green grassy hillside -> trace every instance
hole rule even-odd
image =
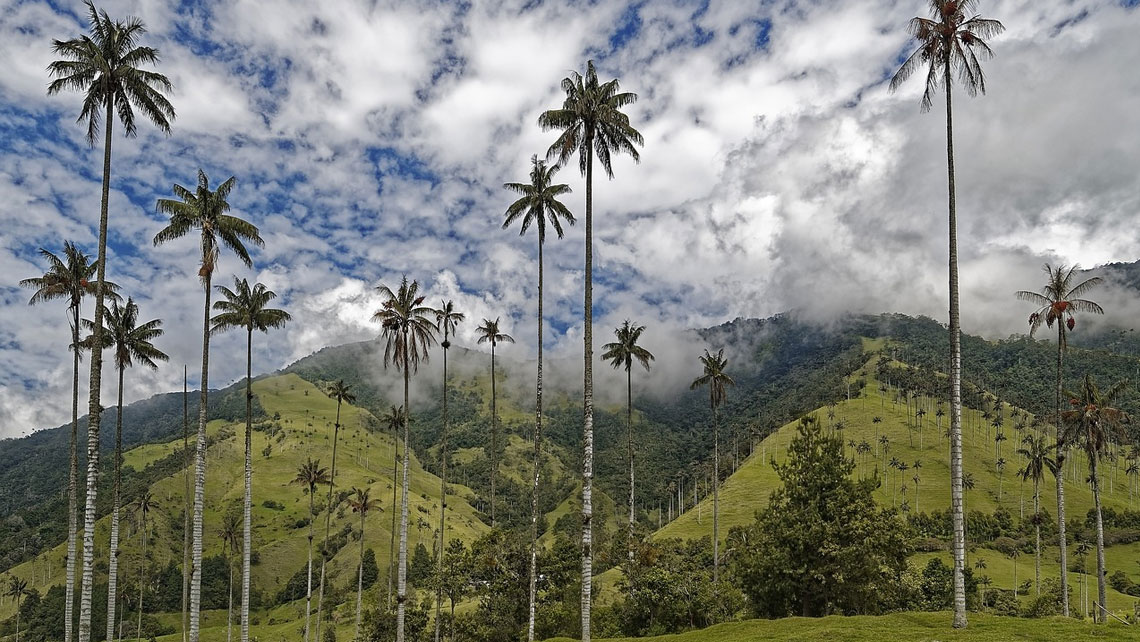
[[[971,613],[967,629],[955,630],[949,626],[952,617],[951,613],[900,613],[876,617],[867,616],[851,617],[834,616],[814,619],[794,617],[775,620],[753,620],[727,623],[681,634],[644,638],[622,638],[642,642],[878,642],[885,640],[904,640],[908,642],[1006,642],[1015,640],[1049,642],[1060,640],[1135,640],[1135,633],[1128,627],[1115,623],[1094,627],[1061,618],[1031,619],[1001,617]],[[547,642],[571,642],[566,638],[558,638]]]

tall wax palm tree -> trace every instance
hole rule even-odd
[[[1041,542],[1040,529],[1041,525],[1040,502],[1040,484],[1047,469],[1053,469],[1056,464],[1049,454],[1053,447],[1046,445],[1044,437],[1031,435],[1024,438],[1023,442],[1024,446],[1016,451],[1026,459],[1026,464],[1020,475],[1026,480],[1032,480],[1034,488],[1034,510],[1033,521],[1035,528],[1035,578],[1036,594],[1040,596],[1041,566]]]
[[[319,460],[314,461],[308,457],[306,462],[300,467],[292,482],[303,486],[308,490],[309,508],[307,521],[309,526],[308,539],[308,558],[306,576],[306,602],[304,640],[308,642],[310,638],[310,627],[312,584],[312,558],[314,503],[315,490],[318,486],[330,483],[328,469],[319,467]]]
[[[164,75],[142,68],[159,63],[159,50],[137,44],[147,29],[139,19],[112,20],[105,11],[100,11],[88,0],[87,5],[91,33],[67,40],[53,40],[53,53],[60,58],[49,64],[48,73],[53,78],[46,91],[51,96],[66,90],[81,92],[85,95],[77,121],[87,125],[86,137],[89,144],[95,145],[102,127],[104,149],[96,276],[94,322],[96,329],[96,346],[92,349],[88,421],[88,478],[84,522],[83,562],[78,637],[80,642],[89,642],[91,635],[91,604],[93,587],[94,535],[98,469],[102,356],[102,334],[105,300],[108,290],[105,277],[112,134],[116,114],[128,138],[136,134],[135,109],[167,135],[176,112],[163,93],[172,91],[172,85]],[[71,642],[71,619],[65,622],[66,642]],[[64,610],[71,610],[70,600]]]
[[[20,606],[22,599],[28,592],[28,584],[27,580],[11,575],[5,595],[14,598],[16,602],[16,621],[15,642],[19,642],[20,636]]]
[[[548,166],[536,156],[531,157],[530,183],[505,183],[504,188],[520,195],[507,209],[503,230],[515,223],[520,222],[520,236],[533,226],[536,230],[538,238],[538,352],[536,398],[536,408],[533,453],[534,461],[532,493],[528,629],[528,642],[533,642],[537,588],[537,527],[539,480],[541,463],[542,397],[544,269],[543,253],[548,221],[560,240],[564,237],[563,220],[569,225],[575,224],[575,217],[558,198],[571,192],[569,185],[553,183],[553,175],[559,171],[559,165]]]
[[[405,275],[396,291],[385,285],[377,287],[385,301],[372,319],[382,324],[382,336],[385,342],[384,366],[393,365],[403,373],[404,385],[403,425],[405,446],[402,463],[402,478],[400,540],[397,573],[397,599],[396,642],[404,642],[404,628],[407,596],[406,590],[409,465],[409,397],[410,377],[413,370],[418,370],[419,363],[428,361],[428,348],[435,343],[435,326],[430,317],[435,311],[423,304],[425,296],[419,294],[418,280],[410,283]]]
[[[226,512],[219,535],[223,544],[223,552],[228,572],[228,595],[226,629],[226,641],[230,642],[232,638],[232,625],[233,619],[232,615],[233,597],[233,565],[231,557],[240,547],[242,528],[237,514],[232,512]]]
[[[962,507],[961,362],[957,251],[957,232],[951,91],[955,72],[969,97],[985,92],[985,80],[979,59],[992,57],[993,53],[985,40],[1004,32],[1004,26],[998,21],[969,15],[977,5],[977,0],[929,0],[930,18],[916,17],[909,22],[908,31],[918,43],[918,48],[910,55],[891,79],[889,86],[892,93],[924,65],[927,69],[926,85],[921,102],[921,111],[926,112],[932,107],[934,94],[941,86],[945,93],[947,145],[949,255],[949,288],[951,475],[951,509],[953,526],[954,628],[964,628],[967,624],[964,577],[965,557],[965,521]]]
[[[362,489],[353,487],[353,494],[348,501],[349,505],[354,513],[360,514],[360,563],[358,569],[358,580],[354,637],[354,642],[359,642],[362,605],[363,575],[363,569],[366,514],[380,507],[380,500],[371,498],[369,488]]]
[[[593,426],[592,245],[592,203],[593,167],[595,154],[608,178],[613,179],[612,158],[613,154],[628,153],[636,163],[641,159],[635,146],[644,144],[642,136],[630,123],[628,116],[620,110],[637,101],[637,94],[621,91],[617,78],[600,84],[593,60],[587,62],[585,76],[573,70],[561,82],[561,88],[566,95],[561,108],[549,110],[540,115],[538,122],[544,131],[558,130],[559,136],[547,151],[547,159],[557,158],[559,166],[564,165],[576,154],[586,183],[585,204],[584,347],[584,444],[583,461],[581,629],[583,642],[589,642],[592,584],[592,536]]]
[[[1078,445],[1085,453],[1089,463],[1089,476],[1093,492],[1097,534],[1096,549],[1099,608],[1094,613],[1094,619],[1105,622],[1104,609],[1106,597],[1103,525],[1100,495],[1099,460],[1108,453],[1112,438],[1117,435],[1122,424],[1129,421],[1128,415],[1113,405],[1128,384],[1121,381],[1102,393],[1092,378],[1086,374],[1078,393],[1066,393],[1070,398],[1071,409],[1062,413],[1064,428],[1061,443]]]
[[[142,639],[141,632],[142,616],[144,609],[144,589],[146,585],[146,552],[148,541],[148,517],[153,504],[153,497],[149,490],[144,492],[137,501],[138,505],[137,512],[141,521],[140,535],[142,539],[142,552],[139,571],[140,575],[139,586],[138,611],[138,623],[135,638]]]
[[[325,532],[322,547],[322,559],[319,584],[316,635],[316,639],[320,641],[322,622],[324,589],[325,585],[326,567],[329,555],[328,544],[333,506],[333,488],[335,484],[336,470],[336,456],[342,403],[355,403],[356,399],[349,386],[345,384],[343,380],[337,380],[327,392],[327,396],[337,401],[337,409],[334,429],[331,471],[326,510],[326,517]]]
[[[490,457],[491,465],[491,527],[495,528],[496,518],[496,479],[498,475],[498,438],[497,397],[495,367],[495,354],[496,346],[500,343],[514,343],[513,337],[500,331],[500,317],[494,320],[484,319],[482,323],[477,329],[479,344],[490,343],[491,347],[491,383],[492,399],[491,408],[492,420]]]
[[[627,375],[627,450],[629,465],[629,512],[627,549],[629,562],[633,562],[633,548],[635,515],[634,474],[634,457],[632,419],[632,395],[631,372],[634,361],[638,362],[649,372],[650,363],[654,358],[653,354],[637,343],[646,327],[633,323],[628,319],[614,331],[617,341],[604,345],[602,359],[610,362],[615,369],[624,368]]]
[[[192,535],[192,565],[190,589],[189,642],[199,642],[200,628],[201,572],[203,544],[203,522],[206,455],[206,426],[207,422],[211,293],[211,280],[220,255],[220,243],[231,249],[247,267],[253,265],[245,245],[250,242],[259,247],[264,244],[256,226],[240,218],[226,214],[231,209],[227,199],[237,180],[232,176],[211,192],[207,175],[200,168],[196,190],[192,191],[178,184],[173,185],[173,192],[178,199],[159,199],[156,204],[156,210],[170,216],[170,223],[154,237],[154,246],[183,237],[194,230],[200,230],[201,266],[198,272],[205,294],[202,341],[201,389],[195,463],[195,478]]]
[[[1092,277],[1074,284],[1080,268],[1078,264],[1070,267],[1059,265],[1055,268],[1047,263],[1043,268],[1047,275],[1046,284],[1040,292],[1019,291],[1014,295],[1039,307],[1029,316],[1030,335],[1034,336],[1043,322],[1051,329],[1055,323],[1057,328],[1057,349],[1055,393],[1056,431],[1055,436],[1059,442],[1056,454],[1057,472],[1062,473],[1068,445],[1061,441],[1063,431],[1061,423],[1063,383],[1063,355],[1067,348],[1067,333],[1075,327],[1074,312],[1103,314],[1103,309],[1097,303],[1081,298],[1089,291],[1103,281],[1100,277]],[[1063,474],[1056,474],[1055,478],[1058,510],[1058,539],[1060,550],[1061,589],[1064,616],[1069,616],[1067,549]]]
[[[98,265],[69,240],[65,244],[62,258],[41,247],[40,254],[47,260],[48,268],[44,275],[20,281],[20,286],[36,290],[29,301],[30,305],[61,299],[67,300],[67,312],[71,329],[71,343],[70,348],[73,353],[73,387],[68,490],[68,534],[65,588],[65,600],[64,625],[66,642],[72,642],[75,568],[76,554],[78,463],[78,426],[80,339],[80,318],[82,297],[96,293],[97,284],[94,280],[98,271]],[[104,281],[106,296],[116,298],[117,285],[108,281]]]
[[[156,319],[140,324],[138,305],[129,297],[126,304],[121,307],[117,301],[113,301],[105,319],[105,326],[102,331],[103,347],[114,349],[114,360],[118,373],[118,381],[114,471],[108,572],[107,639],[113,639],[118,582],[119,534],[119,513],[121,490],[122,436],[123,384],[125,370],[137,361],[153,370],[157,369],[157,361],[168,361],[168,356],[153,345],[153,341],[164,334],[161,320]],[[94,332],[87,342],[92,344],[95,337],[93,323],[87,322],[88,327]]]
[[[692,382],[690,389],[694,390],[702,386],[708,386],[710,406],[713,416],[714,442],[713,481],[713,546],[714,568],[714,588],[719,584],[719,559],[718,555],[719,521],[719,407],[726,399],[726,387],[735,385],[734,381],[726,372],[728,362],[724,355],[724,350],[720,349],[716,355],[711,354],[707,348],[700,358],[704,374]]]
[[[446,513],[447,505],[447,477],[449,454],[447,443],[449,427],[448,401],[447,396],[448,389],[447,358],[450,345],[449,337],[454,335],[458,324],[465,320],[465,315],[456,309],[452,300],[442,301],[440,309],[434,310],[437,330],[444,332],[441,344],[443,351],[443,429],[440,448],[441,455],[441,489],[438,566],[438,572],[442,578],[445,546]],[[443,583],[438,581],[436,593],[436,607],[434,641],[439,642],[441,629],[441,607],[443,596],[442,589]]]
[[[399,449],[399,431],[403,424],[403,407],[397,407],[393,405],[381,420],[391,432],[393,444],[392,502],[390,537],[389,566],[388,580],[387,603],[390,608],[395,572],[395,557],[396,515],[395,506],[397,501]]]
[[[213,308],[217,313],[211,320],[211,334],[234,328],[246,329],[247,338],[247,354],[245,456],[242,540],[241,613],[241,642],[249,642],[249,616],[248,609],[250,581],[252,482],[252,335],[254,330],[265,332],[272,328],[280,328],[292,318],[283,310],[267,307],[277,295],[260,282],[251,287],[247,279],[238,279],[235,275],[233,291],[224,286],[217,286],[217,290],[225,299],[214,302]]]

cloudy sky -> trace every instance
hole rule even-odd
[[[614,180],[595,183],[595,317],[600,341],[626,316],[650,326],[646,339],[744,316],[765,316],[793,308],[822,318],[848,311],[899,311],[945,319],[945,114],[939,99],[930,114],[919,114],[920,77],[892,96],[886,81],[912,46],[903,30],[909,17],[927,12],[924,0],[618,1],[191,1],[109,0],[101,5],[113,16],[137,15],[150,28],[145,41],[159,49],[178,115],[169,138],[144,124],[137,139],[114,138],[108,275],[139,301],[143,319],[162,317],[168,332],[161,342],[175,365],[128,375],[127,401],[179,387],[182,363],[200,364],[201,293],[193,238],[154,248],[151,241],[164,222],[153,206],[176,183],[192,187],[199,166],[217,183],[236,175],[232,208],[259,227],[266,243],[249,270],[227,255],[217,273],[224,283],[234,274],[263,281],[296,318],[285,330],[258,339],[255,370],[274,370],[323,346],[373,337],[377,283],[395,283],[403,273],[422,282],[433,300],[452,298],[471,320],[499,316],[519,341],[507,354],[523,360],[535,351],[536,238],[500,228],[509,197],[501,183],[526,180],[530,155],[545,152],[555,136],[535,124],[541,111],[560,105],[559,80],[589,60],[640,98],[627,112],[645,139],[641,163],[617,159]],[[1089,265],[1140,259],[1135,224],[1140,207],[1140,12],[1137,0],[982,0],[980,10],[1008,27],[992,44],[998,56],[986,64],[989,92],[977,100],[958,95],[955,112],[964,329],[994,337],[1023,330],[1026,312],[1011,291],[1039,285],[1045,260]],[[85,9],[78,1],[0,1],[0,316],[0,438],[62,423],[69,415],[68,329],[62,303],[31,307],[17,280],[43,273],[38,247],[59,252],[67,239],[95,253],[102,149],[87,146],[78,116],[80,95],[46,96],[52,38],[71,38],[87,30]],[[581,349],[582,228],[547,243],[547,346],[566,357]],[[242,335],[215,338],[210,384],[226,385],[242,375]],[[575,190],[566,203],[582,214],[584,182],[572,166],[558,175]],[[473,346],[474,321],[461,327],[458,343]]]

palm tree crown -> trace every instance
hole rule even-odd
[[[136,132],[134,109],[137,109],[165,133],[170,134],[170,122],[175,116],[175,110],[162,92],[172,92],[173,86],[163,74],[138,68],[142,65],[158,64],[159,58],[158,49],[137,45],[138,40],[147,30],[138,18],[129,17],[124,20],[112,20],[105,11],[99,11],[87,0],[91,36],[85,35],[65,41],[53,40],[53,53],[63,58],[48,65],[48,72],[54,79],[48,86],[48,94],[53,95],[65,90],[85,92],[82,108],[77,122],[87,122],[87,140],[93,145],[97,139],[104,110],[109,113],[113,106],[128,136],[134,136]]]
[[[234,289],[219,285],[215,288],[224,298],[213,303],[213,309],[218,313],[211,318],[211,334],[234,328],[241,328],[251,332],[255,330],[265,332],[271,329],[283,327],[285,323],[291,320],[291,315],[284,310],[266,307],[275,298],[276,294],[260,282],[251,287],[247,279],[239,279],[234,276]]]
[[[1075,443],[1085,451],[1090,458],[1102,456],[1109,452],[1109,442],[1117,436],[1123,424],[1130,422],[1129,414],[1113,406],[1129,384],[1125,381],[1119,382],[1103,393],[1090,375],[1086,374],[1078,391],[1065,393],[1070,399],[1071,409],[1061,414],[1066,427],[1061,440],[1063,444]]]
[[[511,336],[500,331],[500,318],[498,317],[493,321],[488,319],[484,319],[481,325],[476,329],[479,334],[478,343],[481,344],[490,342],[494,346],[500,343],[514,343],[515,341]]]
[[[117,301],[113,301],[108,309],[103,334],[103,348],[114,348],[115,352],[114,358],[116,367],[122,369],[132,367],[136,361],[152,369],[157,369],[157,361],[168,361],[168,356],[153,345],[152,341],[163,335],[162,322],[159,318],[140,324],[138,322],[138,305],[129,297],[126,304],[121,306]],[[84,325],[93,330],[93,323],[84,319]],[[92,334],[84,343],[89,343],[95,338]]]
[[[1054,323],[1058,323],[1058,335],[1061,349],[1067,348],[1067,332],[1075,327],[1074,312],[1084,312],[1096,314],[1105,313],[1100,305],[1092,301],[1079,298],[1103,281],[1100,277],[1091,277],[1074,286],[1075,276],[1080,269],[1079,265],[1068,266],[1060,265],[1055,268],[1046,263],[1044,270],[1048,276],[1047,282],[1040,292],[1020,291],[1016,293],[1017,298],[1030,302],[1040,307],[1029,316],[1030,335],[1034,335],[1043,322],[1051,329]]]
[[[379,507],[380,503],[378,499],[370,498],[370,489],[366,488],[362,489],[353,487],[353,494],[348,498],[347,502],[352,512],[361,514],[363,516]]]
[[[724,355],[724,350],[720,349],[716,355],[711,354],[707,348],[704,355],[699,357],[704,369],[704,374],[692,382],[690,389],[694,390],[708,384],[710,405],[715,409],[726,400],[726,387],[735,385],[734,380],[725,372],[728,362]]]
[[[219,240],[236,254],[248,268],[253,264],[244,243],[252,243],[260,248],[264,245],[257,227],[243,219],[226,214],[231,209],[227,199],[237,180],[232,176],[211,192],[207,174],[199,168],[197,188],[194,192],[176,183],[171,190],[179,199],[158,199],[156,206],[157,211],[170,215],[170,223],[154,237],[154,246],[182,237],[194,229],[201,230],[201,255],[202,263],[199,275],[205,284],[214,271],[219,255]]]
[[[405,275],[396,291],[385,285],[380,285],[377,289],[385,299],[380,310],[373,314],[372,320],[382,323],[382,335],[386,342],[384,366],[393,365],[399,370],[406,366],[413,372],[417,372],[419,363],[428,361],[428,348],[435,343],[435,324],[430,320],[436,311],[423,304],[425,297],[419,294],[418,280],[410,282]],[[402,340],[406,333],[408,341]]]
[[[356,398],[349,385],[342,380],[339,380],[330,385],[327,391],[328,397],[338,402],[338,407],[340,403],[355,404]]]
[[[561,130],[561,134],[547,151],[547,159],[556,158],[559,166],[565,165],[571,156],[578,154],[580,171],[586,175],[591,156],[596,155],[608,177],[613,178],[611,156],[612,152],[627,153],[637,162],[641,159],[635,145],[643,145],[643,136],[630,125],[628,116],[621,109],[636,102],[637,94],[621,91],[618,79],[599,84],[594,62],[590,59],[584,76],[575,71],[561,81],[561,87],[566,95],[562,107],[544,112],[537,121],[544,131]]]
[[[318,486],[330,483],[329,472],[327,468],[321,468],[319,460],[308,459],[298,468],[296,476],[290,482],[304,486],[309,489],[310,495]]]
[[[1005,30],[1000,21],[967,15],[977,4],[977,0],[929,0],[930,18],[914,17],[908,25],[908,31],[918,42],[918,49],[909,56],[890,81],[889,88],[893,92],[923,65],[928,66],[925,90],[921,102],[921,109],[924,113],[931,108],[934,93],[949,80],[951,71],[957,72],[959,80],[970,97],[985,92],[985,77],[978,58],[993,58],[993,52],[985,40],[1000,34]]]
[[[444,341],[440,344],[445,350],[450,347],[449,336],[454,336],[458,324],[465,320],[465,314],[456,310],[453,300],[442,301],[440,308],[434,310],[437,330],[442,331],[444,335]]]
[[[616,342],[607,343],[603,347],[602,359],[610,362],[615,369],[623,368],[629,372],[635,360],[639,363],[648,371],[650,367],[650,361],[654,360],[654,355],[637,343],[646,327],[633,323],[629,320],[625,320],[622,325],[615,330]]]
[[[521,196],[506,209],[506,217],[502,226],[504,230],[521,219],[520,235],[524,235],[532,224],[537,228],[540,245],[544,243],[547,221],[553,227],[559,239],[564,238],[563,220],[572,226],[575,222],[574,214],[557,198],[572,191],[567,184],[552,184],[553,175],[561,168],[557,164],[549,166],[535,155],[531,159],[530,183],[509,182],[504,184],[504,188]]]
[[[24,279],[19,282],[20,286],[35,290],[29,302],[29,306],[54,300],[67,299],[69,312],[78,308],[84,296],[95,294],[97,284],[95,280],[98,268],[98,261],[93,261],[74,244],[68,240],[64,245],[63,257],[58,256],[47,249],[41,248],[38,253],[48,261],[48,268],[43,276]],[[114,300],[118,299],[119,286],[105,280],[106,296]]]

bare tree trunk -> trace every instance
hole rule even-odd
[[[142,557],[140,563],[140,572],[138,625],[136,634],[136,638],[142,640],[141,631],[142,617],[144,610],[144,590],[146,582],[146,550],[148,542],[146,516],[144,512],[143,516],[142,533],[143,540],[142,547]]]
[[[119,516],[121,484],[122,438],[122,414],[124,367],[120,364],[118,371],[117,416],[116,424],[114,472],[108,575],[107,638],[108,642],[114,638],[115,624],[118,570],[119,542]]]
[[[360,642],[360,628],[362,607],[363,573],[363,569],[365,533],[365,512],[361,509],[361,526],[360,549],[360,561],[358,573],[358,588],[356,604],[355,625],[353,641]]]
[[[1092,483],[1096,515],[1096,532],[1097,538],[1096,545],[1097,567],[1098,599],[1100,607],[1094,613],[1094,621],[1107,622],[1105,614],[1101,609],[1107,609],[1106,602],[1106,592],[1105,575],[1106,571],[1104,547],[1104,534],[1100,496],[1100,488],[1097,457],[1095,453],[1090,459],[1090,475]]]
[[[80,306],[77,300],[73,306],[72,348],[73,354],[73,384],[72,417],[68,487],[68,532],[65,589],[65,642],[73,642],[75,573],[77,549],[77,526],[78,441],[79,368],[79,340]]]
[[[197,437],[195,471],[194,510],[192,533],[192,567],[190,591],[190,623],[189,642],[199,642],[200,630],[201,584],[201,569],[204,540],[203,535],[207,441],[208,372],[211,286],[212,271],[207,269],[204,276],[205,297],[201,383],[198,432]]]
[[[314,503],[313,498],[315,491],[315,486],[309,486],[309,514],[308,551],[306,581],[307,585],[306,600],[305,619],[304,638],[305,642],[310,641],[310,628],[312,585],[312,557]]]
[[[184,365],[183,451],[184,459],[183,477],[184,485],[183,555],[182,576],[182,609],[181,618],[183,642],[188,641],[189,623],[189,594],[191,563],[190,553],[191,545],[191,519],[192,505],[190,479],[190,468],[191,464],[188,440],[188,401],[187,366]]]
[[[324,540],[322,547],[322,560],[319,585],[316,633],[318,642],[322,640],[320,636],[322,627],[323,599],[327,561],[329,557],[328,543],[333,505],[332,501],[333,495],[333,488],[335,483],[337,443],[339,432],[341,403],[338,399],[336,420],[334,427],[333,447],[330,480],[326,510],[326,520]]]
[[[528,612],[527,642],[534,642],[537,590],[537,537],[538,499],[541,465],[541,458],[542,398],[543,334],[543,240],[540,236],[538,254],[538,356],[536,390],[536,412],[534,436],[534,461],[531,509],[530,560],[528,596]]]
[[[403,356],[404,394],[404,411],[403,415],[404,431],[404,449],[402,467],[402,476],[400,542],[398,566],[397,571],[397,603],[396,642],[404,642],[405,638],[406,587],[407,554],[408,542],[407,534],[408,526],[408,492],[409,484],[410,434],[409,428],[410,416],[409,393],[410,376],[409,369],[407,329],[404,329],[402,338],[404,346]]]
[[[953,628],[963,628],[967,626],[965,586],[964,580],[965,560],[965,521],[962,497],[961,364],[956,218],[951,89],[951,73],[948,61],[943,70],[946,95],[949,233],[949,324],[951,363],[950,376],[951,398],[951,506],[953,529],[953,581],[954,605]]]
[[[113,123],[112,104],[108,97],[105,119],[104,161],[101,202],[96,297],[91,355],[89,392],[86,499],[84,517],[82,576],[80,598],[80,615],[78,629],[78,642],[91,642],[92,596],[93,592],[94,534],[98,476],[99,442],[101,415],[101,378],[106,286],[105,281],[111,147]]]
[[[448,380],[447,373],[447,359],[449,346],[447,321],[444,319],[443,364],[443,431],[441,441],[441,497],[437,580],[434,642],[440,642],[441,628],[441,620],[443,563],[445,547],[446,510],[447,506],[447,470],[448,458],[447,441],[449,426],[447,391]]]
[[[1058,537],[1059,549],[1060,575],[1063,615],[1069,618],[1070,611],[1068,591],[1067,546],[1065,514],[1065,500],[1064,496],[1063,465],[1065,457],[1065,446],[1060,445],[1061,433],[1062,365],[1063,361],[1062,338],[1063,328],[1062,324],[1058,322],[1058,340],[1057,373],[1055,404],[1056,416],[1056,431],[1055,438],[1059,444],[1056,456],[1057,460],[1057,470],[1055,476],[1057,500]]]
[[[1034,498],[1035,548],[1035,595],[1040,597],[1041,583],[1041,546],[1040,523],[1040,503],[1039,480],[1035,478]]]
[[[491,437],[492,441],[491,450],[491,480],[491,526],[493,530],[496,525],[496,479],[498,475],[498,433],[497,410],[497,399],[495,369],[495,361],[496,341],[492,339],[491,346],[492,350],[491,355],[492,421]]]
[[[627,557],[629,562],[633,563],[634,553],[635,499],[635,477],[632,419],[632,401],[631,368],[627,367],[627,446],[629,465],[629,508],[627,542]]]
[[[714,457],[713,480],[713,555],[714,567],[713,584],[714,596],[719,588],[719,418],[715,403],[712,408],[714,423]],[[710,382],[710,386],[716,383]]]
[[[232,625],[233,587],[233,573],[232,562],[227,554],[226,559],[228,574],[228,598],[227,609],[226,632],[226,642],[231,642],[232,638]]]
[[[399,441],[398,427],[393,426],[393,458],[391,520],[390,537],[389,565],[387,599],[387,605],[390,609],[392,602],[392,596],[395,573],[396,550],[395,546],[396,540],[396,509],[398,483]],[[407,410],[405,406],[404,410],[405,414]]]
[[[252,474],[251,445],[252,435],[252,326],[247,331],[247,375],[246,398],[246,422],[244,455],[243,536],[241,595],[241,623],[240,636],[241,642],[249,642],[249,599],[251,568]]]
[[[581,642],[591,642],[590,626],[592,599],[592,531],[593,433],[593,388],[592,363],[593,355],[592,332],[592,168],[594,131],[590,130],[586,134],[585,147],[587,151],[586,174],[585,254],[584,335],[584,429],[582,511],[582,583],[580,604],[581,608]]]

